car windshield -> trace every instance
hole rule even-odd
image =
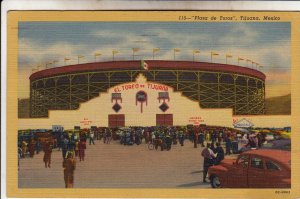
[[[244,168],[248,167],[249,160],[249,156],[245,155],[244,155],[239,158],[237,163],[238,165],[243,167]]]

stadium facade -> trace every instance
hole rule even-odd
[[[152,86],[170,87],[175,92],[179,92],[184,96],[193,101],[198,103],[201,109],[205,110],[230,108],[233,115],[262,115],[265,111],[265,74],[255,69],[233,65],[214,63],[183,61],[146,60],[144,61],[117,61],[89,63],[65,66],[38,71],[30,76],[30,116],[36,118],[49,117],[49,110],[75,110],[79,108],[80,104],[87,102],[118,85],[134,82],[138,75],[142,74],[148,82],[153,82]],[[161,100],[167,100],[168,96],[168,92],[159,89],[160,91],[156,98],[161,98]],[[120,92],[117,89],[110,100],[117,100]],[[136,93],[136,98],[147,98],[147,93]],[[168,107],[161,107],[163,114],[167,108]],[[146,103],[152,103],[151,100]],[[119,108],[115,107],[115,111]],[[120,98],[127,98],[123,96]]]

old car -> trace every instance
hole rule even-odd
[[[208,172],[210,181],[213,188],[291,188],[291,151],[263,149],[258,150],[253,150],[247,151],[239,155],[237,159],[224,159],[219,165],[211,166]]]
[[[278,140],[273,140],[268,142],[262,146],[262,148],[267,149],[275,149],[284,150],[291,151],[291,140],[289,139],[280,139]]]

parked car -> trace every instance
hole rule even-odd
[[[208,172],[210,181],[213,188],[291,188],[291,151],[276,150],[264,149],[259,150],[253,150],[247,151],[239,155],[237,159],[225,159],[221,161],[220,165],[211,166]]]
[[[289,139],[280,139],[278,140],[274,140],[270,141],[262,146],[262,148],[267,149],[275,149],[284,150],[291,151],[291,140]]]
[[[280,136],[284,139],[291,139],[291,132],[289,131],[279,131]]]

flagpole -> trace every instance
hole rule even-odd
[[[134,49],[132,49],[132,57],[134,61]]]
[[[174,50],[174,61],[175,59],[175,48]]]
[[[53,60],[53,67],[57,66],[55,65],[57,64],[54,64],[59,62],[57,60]]]
[[[193,52],[193,63],[195,61],[194,56],[195,58],[195,52]]]

